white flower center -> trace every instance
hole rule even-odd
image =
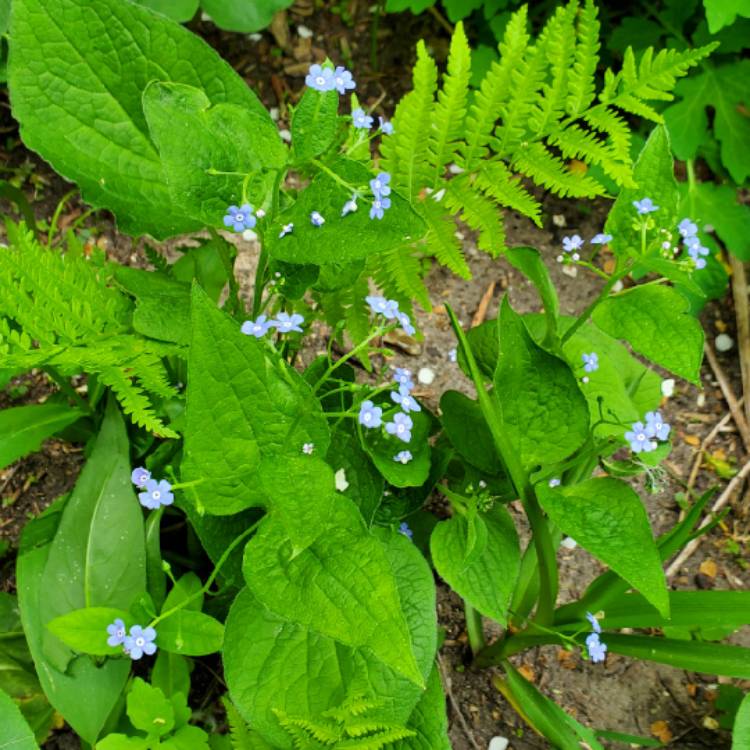
[[[244,215],[240,213],[239,213],[235,215],[235,221],[241,222],[244,221]]]
[[[397,427],[397,432],[402,433],[405,431],[405,427],[403,424],[399,424]]]
[[[371,413],[366,413],[363,418],[364,420],[364,421],[368,422],[370,421],[372,417]]]
[[[139,637],[135,639],[135,645],[139,647],[143,647],[145,644],[145,639],[141,637]]]
[[[160,491],[159,490],[155,490],[152,492],[152,496],[154,500],[159,500],[161,495]]]
[[[116,631],[116,635],[119,639],[120,638],[124,637],[125,633],[124,629],[119,629]]]
[[[318,85],[322,85],[325,84],[325,78],[322,76],[318,76],[315,80]]]
[[[638,441],[641,442],[646,440],[646,437],[644,433],[638,433],[637,436],[636,435]]]

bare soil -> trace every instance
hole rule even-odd
[[[308,63],[328,56],[357,70],[360,100],[387,116],[406,88],[416,39],[424,37],[440,59],[447,49],[447,32],[428,14],[384,17],[376,35],[377,69],[370,64],[371,17],[365,2],[342,3],[353,19],[348,23],[330,10],[313,10],[312,2],[297,2],[286,20],[257,40],[220,32],[203,20],[192,24],[254,87],[268,106],[279,108],[280,125],[284,127],[287,104],[298,96]],[[551,645],[523,653],[515,662],[538,687],[583,722],[595,727],[648,736],[665,725],[673,748],[687,750],[730,748],[729,734],[713,729],[718,684],[711,678],[610,654],[604,665],[594,665]],[[468,283],[436,267],[427,278],[434,311],[417,315],[425,341],[395,355],[394,364],[433,370],[434,382],[420,386],[419,394],[433,409],[446,388],[470,391],[470,385],[447,355],[455,345],[442,303],[448,301],[468,326],[490,284],[496,283],[487,315],[493,318],[501,295],[509,294],[515,308],[523,312],[541,309],[534,288],[503,260],[492,260],[477,250],[471,233],[463,233],[473,277]],[[492,736],[507,736],[512,750],[546,748],[549,744],[528,730],[492,683],[493,671],[472,671],[460,599],[438,580],[438,615],[447,636],[440,657],[447,690],[452,743],[455,750],[485,750]],[[662,407],[674,429],[674,447],[655,493],[638,486],[656,534],[674,525],[681,511],[675,497],[683,490],[702,439],[727,411],[713,372],[704,364],[702,389],[678,381],[675,393]],[[12,551],[24,522],[73,486],[83,461],[80,446],[49,440],[41,450],[0,472],[0,543],[7,541],[12,549],[0,562],[0,589],[13,590]],[[542,230],[512,213],[506,216],[508,245],[531,245],[541,250],[557,282],[564,314],[580,312],[598,291],[601,282],[583,270],[571,278],[554,262],[563,235],[576,232],[587,238],[600,231],[608,208],[607,201],[585,204],[548,198],[545,202],[545,225]],[[727,519],[710,533],[671,583],[676,588],[747,589],[748,487],[733,499]],[[25,191],[41,223],[49,221],[60,198],[72,188],[18,142],[6,102],[0,102],[0,131],[6,134],[7,177]],[[89,237],[119,262],[147,266],[142,244],[118,234],[109,215],[99,211],[84,223]],[[713,458],[702,466],[696,489],[724,483],[715,472],[721,461],[740,467],[748,458],[731,422],[709,447]],[[560,550],[562,600],[576,598],[602,567],[580,548]],[[41,374],[33,373],[0,394],[0,407],[40,402],[54,389]],[[710,345],[719,332],[734,334],[734,315],[729,298],[707,306],[702,318]],[[239,240],[237,269],[245,292],[250,292],[257,248]],[[737,393],[742,393],[736,347],[718,358]],[[85,208],[74,195],[61,215],[68,225],[81,216]],[[75,748],[77,740],[62,732],[48,747]],[[750,645],[750,628],[733,635],[733,642]],[[171,244],[165,243],[161,251],[171,254]],[[302,25],[314,32],[308,39]]]

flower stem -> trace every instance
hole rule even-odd
[[[485,647],[485,641],[481,614],[464,600],[465,617],[467,633],[469,642],[472,652],[475,656],[481,652]]]

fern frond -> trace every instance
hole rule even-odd
[[[541,205],[520,183],[520,177],[514,177],[502,161],[492,161],[486,163],[477,174],[476,183],[479,188],[501,205],[508,207],[532,219],[536,225],[541,227]]]
[[[437,259],[443,265],[459,276],[465,279],[471,278],[471,273],[464,257],[461,245],[456,236],[456,226],[452,219],[446,216],[440,204],[429,196],[420,206],[422,215],[428,226],[428,231],[425,237],[427,251]]]
[[[507,25],[502,41],[499,46],[500,57],[492,65],[476,93],[467,117],[465,143],[462,150],[463,166],[467,169],[474,169],[482,158],[488,154],[487,146],[502,108],[511,96],[511,82],[514,71],[523,60],[530,38],[526,31],[527,17],[527,9],[524,4],[511,18]]]
[[[446,75],[444,76],[442,89],[438,93],[438,100],[434,110],[429,142],[430,162],[434,169],[431,185],[435,186],[443,172],[445,165],[453,160],[464,129],[471,68],[471,53],[462,23],[458,22],[452,37]]]
[[[572,173],[561,160],[548,151],[542,143],[531,143],[528,148],[517,151],[512,167],[560,196],[585,197],[589,198],[604,194],[605,190],[598,182],[589,176],[579,176]]]
[[[230,740],[233,750],[256,750],[255,746],[250,744],[252,740],[247,725],[237,709],[226,694],[222,699],[226,714],[230,732]]]
[[[590,106],[594,99],[595,93],[595,74],[598,61],[599,43],[599,33],[598,10],[593,0],[587,0],[580,12],[577,27],[577,39],[575,49],[573,65],[569,73],[568,95],[566,101],[566,111],[569,116],[578,117]]]
[[[608,137],[612,146],[615,157],[622,161],[629,161],[631,139],[630,128],[624,119],[615,110],[603,105],[597,105],[586,112],[583,116],[586,123]]]
[[[494,202],[482,193],[474,189],[469,179],[456,178],[448,184],[445,198],[447,206],[455,213],[460,214],[460,218],[470,227],[479,232],[477,247],[487,252],[493,257],[497,257],[505,248],[505,234],[502,216]]]
[[[423,269],[420,260],[415,256],[412,248],[408,245],[397,245],[368,259],[368,269],[376,284],[387,296],[400,300],[416,300],[426,311],[431,309],[429,294],[423,282]]]
[[[417,60],[413,77],[413,90],[403,97],[396,109],[393,119],[394,133],[383,141],[381,147],[383,168],[393,176],[394,186],[407,198],[413,201],[422,187],[427,184],[431,177],[428,155],[429,141],[426,132],[432,120],[435,92],[437,85],[437,69],[422,40],[417,47]]]

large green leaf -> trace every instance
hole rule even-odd
[[[134,235],[146,233],[161,238],[197,229],[202,225],[173,206],[160,156],[150,139],[141,101],[143,91],[151,81],[169,81],[202,88],[212,104],[229,103],[265,116],[262,105],[238,75],[203,41],[185,29],[147,9],[123,0],[16,0],[12,5],[8,76],[14,115],[19,122],[24,143],[51,163],[57,171],[80,186],[85,199],[96,206],[113,210],[123,230]]]
[[[33,732],[27,723],[18,707],[7,694],[0,690],[0,748],[14,750],[37,750],[38,748]]]
[[[703,353],[704,334],[701,325],[689,311],[689,304],[685,297],[673,288],[662,285],[644,284],[626,290],[603,301],[593,312],[593,319],[597,326],[613,337],[626,340],[636,352],[676,374],[696,384],[700,383],[700,369]]]
[[[102,425],[94,447],[62,515],[59,528],[50,548],[41,583],[44,594],[40,601],[40,617],[44,625],[61,615],[88,607],[109,607],[126,610],[146,588],[143,514],[130,479],[129,447],[124,422],[114,400],[110,398]],[[49,632],[43,638],[46,656],[62,671],[74,654]]]
[[[750,694],[745,696],[736,714],[733,727],[732,746],[732,750],[746,750],[750,745]]]
[[[268,610],[247,589],[235,600],[227,620],[223,661],[231,697],[243,715],[260,734],[276,747],[292,748],[291,740],[280,727],[274,710],[314,718],[324,711],[340,704],[347,695],[368,695],[381,704],[374,718],[387,723],[405,723],[422,692],[418,686],[381,661],[366,647],[353,648],[301,623],[298,616],[286,617]],[[426,681],[432,667],[436,646],[435,595],[432,573],[418,550],[403,535],[390,533],[378,542],[390,565],[399,594],[420,673]]]
[[[338,130],[338,116],[339,94],[336,90],[323,92],[308,87],[293,113],[291,124],[292,143],[294,150],[294,158],[296,162],[304,162],[322,154],[331,146]]]
[[[641,252],[641,233],[637,225],[637,212],[633,205],[635,201],[649,196],[660,209],[652,214],[659,227],[672,228],[676,226],[679,198],[676,181],[673,172],[673,162],[668,134],[664,126],[656,126],[650,135],[635,165],[633,175],[637,187],[621,189],[606,221],[605,231],[613,236],[610,246],[619,256]]]
[[[472,555],[469,546],[469,524],[464,517],[457,515],[448,520],[439,522],[431,534],[430,551],[437,573],[469,604],[483,614],[504,625],[507,621],[508,610],[520,568],[520,552],[518,538],[512,519],[504,508],[498,507],[480,517],[487,530],[487,538],[483,551]]]
[[[393,191],[390,196],[392,204],[381,220],[369,218],[370,201],[360,197],[358,211],[341,217],[343,205],[351,199],[353,191],[358,191],[364,196],[371,196],[369,181],[373,176],[366,167],[356,161],[340,158],[328,166],[351,188],[345,187],[324,172],[319,173],[291,207],[282,212],[268,231],[266,238],[269,252],[274,258],[296,264],[323,264],[349,262],[392,247],[400,243],[417,240],[425,233],[425,223],[412,209],[407,201]],[[310,213],[317,211],[325,218],[325,224],[317,228],[310,222]],[[282,238],[278,237],[283,225],[294,223],[294,230]]]
[[[0,468],[3,468],[23,456],[39,449],[42,442],[75,421],[82,415],[81,411],[66,404],[54,403],[46,403],[24,406],[7,408],[0,410]]]
[[[168,17],[177,22],[186,22],[192,19],[199,7],[199,0],[136,0],[134,1]]]
[[[588,479],[576,485],[549,488],[544,481],[536,487],[540,503],[556,526],[636,588],[667,618],[669,611],[669,600],[660,557],[650,529],[647,515],[638,495],[623,481],[607,477]]]
[[[427,688],[411,715],[407,724],[407,728],[415,731],[416,735],[399,741],[393,744],[393,750],[451,750],[451,746],[448,736],[448,724],[446,712],[446,699],[443,691],[438,668],[434,666],[427,683]]]
[[[202,89],[178,83],[153,82],[143,92],[143,106],[151,137],[159,151],[173,204],[187,215],[205,224],[223,227],[223,218],[228,205],[244,203],[243,189],[244,175],[258,172],[264,169],[280,169],[286,161],[286,148],[273,121],[265,110],[257,110],[229,103],[213,104]]]
[[[538,464],[547,464],[562,460],[581,446],[588,435],[589,415],[585,399],[572,372],[565,362],[537,345],[527,331],[522,318],[512,309],[506,297],[503,301],[498,321],[500,348],[494,378],[494,397],[499,406],[499,411],[503,426],[525,466],[530,468]]]
[[[201,0],[201,4],[204,10],[219,27],[226,30],[247,33],[255,32],[265,28],[270,24],[275,13],[288,7],[292,4],[293,0]]]
[[[40,682],[50,702],[83,739],[93,744],[124,689],[130,670],[129,659],[110,659],[98,667],[89,656],[78,656],[70,664],[66,673],[59,671],[44,655],[42,639],[45,629],[40,609],[50,590],[42,586],[43,575],[49,554],[51,542],[61,515],[60,507],[52,506],[45,514],[29,522],[24,529],[16,571],[19,603],[23,625]]]
[[[122,655],[122,648],[109,646],[107,642],[108,637],[107,628],[117,618],[123,619],[127,626],[134,624],[127,611],[110,607],[89,607],[68,612],[47,623],[46,628],[76,652],[104,656]]]
[[[221,649],[224,635],[224,629],[222,624],[214,618],[202,612],[184,608],[172,614],[156,625],[157,635],[156,642],[159,648],[172,653],[187,656],[199,656],[217,652]]]
[[[323,455],[328,448],[329,434],[325,418],[308,384],[263,341],[241,333],[239,324],[217,308],[201,289],[194,285],[192,301],[192,341],[188,368],[187,417],[183,471],[186,479],[202,480],[190,495],[198,510],[223,515],[233,514],[253,505],[271,505],[271,500],[259,481],[259,471],[264,462],[282,467],[287,458],[300,457],[303,444],[310,442]],[[289,492],[295,488],[293,477],[289,476],[287,482]]]
[[[267,520],[245,548],[244,575],[250,591],[272,612],[353,648],[369,648],[377,659],[416,684],[423,685],[426,675],[418,668],[411,636],[389,561],[381,543],[365,529],[361,516],[352,502],[340,497],[328,525],[311,545],[297,554],[282,525]]]

